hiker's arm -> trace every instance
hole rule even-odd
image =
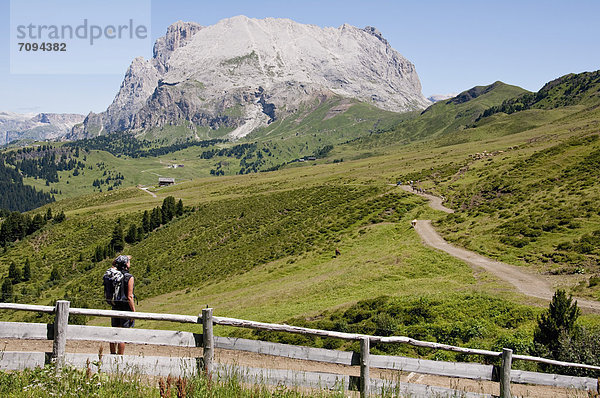
[[[134,278],[133,276],[129,279],[128,284],[128,294],[127,298],[131,311],[135,312],[134,293],[133,294],[134,288]]]

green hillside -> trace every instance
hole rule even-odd
[[[139,242],[125,245],[124,252],[133,255],[133,272],[141,311],[198,314],[207,304],[215,308],[216,315],[362,331],[391,331],[448,343],[490,348],[510,344],[527,354],[533,328],[543,302],[514,292],[510,286],[449,256],[424,246],[409,222],[413,219],[432,219],[445,238],[467,248],[537,272],[555,286],[584,297],[600,300],[599,236],[600,224],[598,101],[591,93],[567,106],[533,108],[510,113],[498,112],[477,120],[486,109],[522,94],[523,90],[500,83],[467,91],[454,99],[434,105],[420,115],[376,114],[362,104],[351,104],[331,118],[324,117],[341,102],[317,104],[303,119],[283,120],[241,143],[218,142],[204,148],[192,146],[155,157],[132,157],[91,149],[80,154],[88,184],[110,169],[124,174],[123,184],[109,191],[82,194],[73,190],[67,198],[35,210],[30,214],[65,213],[65,221],[45,223],[40,229],[15,242],[7,243],[0,254],[0,277],[12,285],[3,298],[19,302],[47,304],[65,296],[76,306],[104,307],[99,279],[111,260],[92,261],[98,245],[108,245],[118,224],[124,230],[141,226],[143,211],[153,211],[169,195],[182,200],[184,213],[155,230],[144,233]],[[449,215],[431,210],[425,201],[396,187],[396,181],[417,180],[419,187],[443,196],[456,213]],[[312,152],[326,143],[332,146],[322,158],[309,162],[290,162],[271,172],[236,174],[253,159],[268,158],[259,168]],[[152,179],[171,171],[183,174],[179,185],[154,190],[157,198],[128,184],[150,184]],[[59,171],[59,184],[70,185],[82,177]],[[353,121],[357,127],[341,139],[332,132]],[[332,141],[319,141],[310,128],[318,125]],[[209,177],[217,160],[227,176]],[[31,271],[29,280],[14,277],[16,268],[22,275],[27,262]],[[598,315],[585,315],[582,323],[599,324]],[[24,319],[29,315],[4,313],[3,319]],[[184,168],[166,169],[167,162],[186,163]],[[421,306],[427,310],[420,315],[408,309]],[[158,326],[152,322],[139,322],[142,327]],[[330,342],[312,341],[322,347]]]
[[[357,144],[363,146],[375,146],[388,145],[401,142],[407,143],[413,141],[436,138],[443,140],[452,140],[448,143],[460,143],[454,136],[469,128],[485,110],[495,105],[499,105],[508,99],[513,98],[526,92],[521,88],[500,82],[496,82],[487,86],[478,86],[464,92],[453,98],[435,103],[423,111],[416,117],[402,122],[378,135],[358,140]]]
[[[312,103],[305,103],[296,111],[272,123],[268,127],[257,130],[247,137],[251,140],[270,141],[276,142],[283,141],[292,150],[298,148],[295,154],[300,155],[310,154],[310,152],[301,153],[302,149],[302,143],[319,146],[328,143],[336,144],[346,142],[361,136],[375,133],[387,130],[404,120],[413,118],[415,113],[400,114],[379,109],[372,105],[355,100],[333,96],[316,98]]]
[[[548,83],[536,93],[526,93],[510,99],[505,100],[502,104],[490,107],[481,114],[480,118],[486,117],[500,112],[510,114],[530,109],[551,109],[579,104],[586,105],[592,105],[597,104],[600,94],[600,71],[594,72],[587,72],[579,74],[571,74],[563,76]]]
[[[464,246],[473,248],[485,254],[515,263],[533,266],[551,274],[582,274],[581,281],[578,291],[588,293],[600,300],[600,291],[595,281],[599,272],[600,214],[598,185],[600,144],[596,129],[584,127],[588,117],[600,114],[595,110],[585,114],[585,118],[566,121],[562,128],[545,129],[544,134],[534,137],[520,148],[502,152],[486,153],[484,157],[471,159],[465,163],[460,174],[434,184],[437,191],[447,196],[452,207],[459,210],[456,214],[441,221],[440,225],[448,237]],[[561,129],[572,129],[578,125],[584,128],[577,134],[558,135]]]
[[[419,186],[446,197],[450,206],[458,212],[440,220],[437,225],[448,239],[483,254],[511,263],[531,267],[542,273],[551,275],[551,280],[556,284],[570,274],[574,291],[581,295],[600,299],[598,251],[600,240],[600,199],[598,189],[600,146],[597,127],[600,82],[598,72],[579,75],[568,75],[547,84],[540,92],[525,96],[541,98],[529,108],[508,114],[501,112],[485,117],[457,136],[477,136],[485,139],[472,142],[471,152],[460,158],[413,173],[402,173],[397,178],[401,180],[420,180]],[[444,147],[452,140],[435,139],[432,144]]]

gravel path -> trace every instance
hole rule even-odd
[[[430,206],[433,209],[442,211],[446,213],[454,213],[454,210],[446,207],[441,203],[443,203],[443,199],[439,197],[424,193],[420,193],[414,190],[411,186],[407,185],[399,185],[400,188],[407,192],[412,193],[425,198],[429,200]]]
[[[554,293],[553,287],[541,276],[533,273],[528,272],[521,268],[488,258],[474,252],[453,245],[444,240],[435,230],[430,220],[418,220],[414,228],[425,244],[432,247],[443,251],[454,257],[464,261],[474,268],[482,269],[513,285],[519,292],[525,295],[550,301]],[[432,195],[414,192],[411,187],[403,185],[399,187],[408,192],[413,193],[426,198],[430,200],[430,206],[434,209],[443,211],[450,214],[454,211],[442,205],[442,199]],[[584,309],[590,310],[593,312],[600,313],[600,302],[577,298],[578,306]]]
[[[149,188],[143,187],[138,188],[145,192],[156,198],[157,196],[156,194],[150,191],[149,192]]]

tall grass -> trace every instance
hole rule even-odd
[[[66,367],[58,371],[53,364],[42,368],[28,369],[18,372],[0,372],[0,397],[46,397],[57,396],[70,398],[75,397],[129,397],[134,398],[159,397],[164,398],[201,397],[214,398],[241,397],[265,398],[269,397],[288,398],[315,397],[344,397],[344,391],[308,390],[280,385],[272,386],[262,383],[252,385],[244,383],[240,375],[232,373],[223,378],[218,377],[210,378],[203,374],[188,378],[175,377],[159,378],[150,378],[139,373],[125,372],[116,373],[92,372],[88,369],[78,369],[71,367]]]
[[[48,397],[52,396],[69,397],[140,397],[157,396],[154,388],[144,383],[141,375],[120,374],[92,373],[88,370],[81,370],[67,367],[58,372],[53,365],[48,365],[42,368],[26,369],[19,372],[0,372],[0,397]]]

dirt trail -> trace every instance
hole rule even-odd
[[[432,195],[424,193],[420,193],[416,191],[414,191],[412,187],[408,185],[399,185],[400,188],[407,192],[412,193],[425,198],[429,200],[430,206],[432,209],[442,211],[446,213],[454,213],[454,210],[446,207],[441,203],[443,203],[443,199],[439,197]]]
[[[148,190],[150,189],[146,187],[139,187],[139,189],[147,193],[156,198],[157,196],[156,194]]]
[[[454,257],[464,261],[475,268],[480,268],[511,284],[521,293],[525,295],[550,301],[554,293],[554,289],[542,276],[528,272],[519,267],[507,264],[499,261],[493,260],[476,253],[450,244],[441,237],[435,230],[430,220],[418,220],[414,228],[425,244],[432,247],[443,251]],[[399,186],[404,190],[429,199],[431,208],[443,211],[447,213],[451,213],[454,211],[442,205],[442,199],[432,195],[414,192],[410,186]],[[590,310],[593,312],[600,313],[600,302],[577,298],[578,306],[584,309]]]

